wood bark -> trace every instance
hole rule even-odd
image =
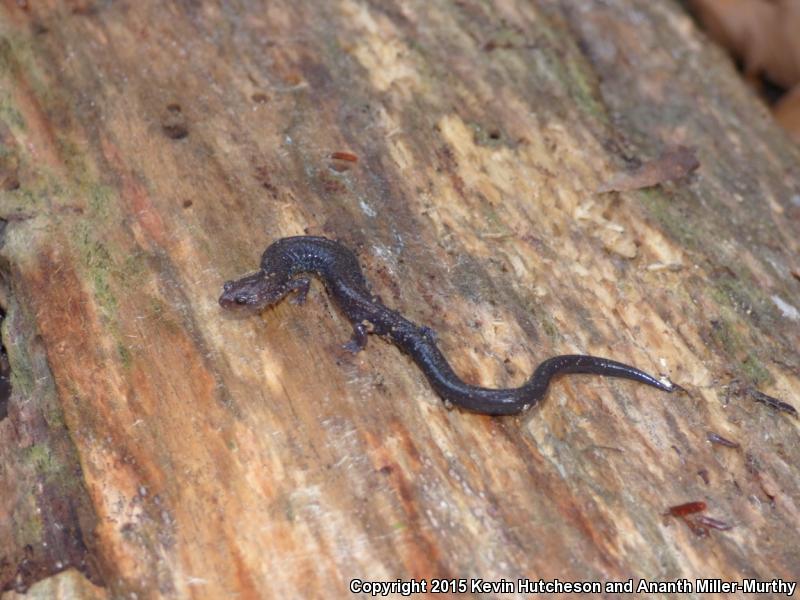
[[[0,5],[0,102],[3,342],[8,352],[13,390],[0,430],[0,579],[6,600],[28,588],[44,597],[191,598],[346,597],[351,580],[457,579],[590,581],[800,578],[800,448],[797,418],[753,400],[756,391],[796,404],[800,387],[799,154],[740,80],[731,62],[702,35],[678,4],[665,0],[438,2],[415,0],[260,1],[4,0]],[[689,392],[669,395],[634,383],[586,376],[559,379],[541,405],[519,418],[494,418],[445,409],[408,356],[375,337],[358,356],[341,350],[350,328],[316,282],[304,307],[284,303],[250,318],[232,317],[216,304],[222,282],[256,268],[263,247],[280,237],[305,233],[335,237],[356,250],[374,290],[387,305],[436,330],[443,350],[465,380],[489,386],[519,385],[546,356],[579,352],[607,356],[671,378]],[[695,146],[701,167],[688,177],[638,191],[596,193],[604,183],[677,145]],[[702,537],[664,510],[687,501],[705,501],[708,515],[734,526]],[[708,443],[709,431],[739,443],[739,449]],[[353,153],[358,162],[333,158],[335,152]]]

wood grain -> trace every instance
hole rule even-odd
[[[798,291],[799,156],[723,58],[674,2],[648,0],[447,2],[339,0],[335,2],[4,0],[0,5],[0,140],[19,185],[1,189],[3,341],[9,353],[14,391],[0,430],[0,584],[19,591],[70,566],[79,570],[39,586],[75,586],[74,597],[202,598],[345,597],[351,580],[458,578],[567,580],[799,578],[800,460],[797,419],[751,400],[750,388],[798,405],[800,386]],[[305,233],[336,237],[356,250],[374,289],[388,305],[437,330],[444,351],[465,380],[492,386],[517,385],[548,355],[577,352],[605,355],[669,377],[690,392],[671,396],[630,382],[579,376],[559,380],[541,406],[520,418],[492,418],[445,410],[411,361],[377,338],[357,357],[341,350],[349,329],[317,283],[303,308],[284,303],[253,318],[232,318],[216,305],[221,283],[256,267],[261,250],[276,238]],[[700,168],[688,178],[637,191],[597,194],[600,184],[679,145],[696,147]],[[687,501],[704,501],[709,515],[735,526],[702,538],[662,512]],[[741,444],[737,450],[707,442],[709,430]]]

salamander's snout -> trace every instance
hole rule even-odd
[[[224,308],[230,308],[242,304],[237,297],[239,295],[232,291],[234,286],[234,281],[227,281],[223,283],[223,291],[219,299],[219,304]]]
[[[222,293],[219,298],[219,303],[224,309],[258,311],[281,298],[287,294],[280,286],[273,285],[261,270],[245,276],[239,279],[223,282]]]
[[[224,308],[230,309],[231,308],[237,308],[249,306],[253,304],[247,296],[239,295],[230,296],[223,293],[219,299],[219,304]]]
[[[257,308],[259,303],[259,299],[255,285],[248,277],[243,279],[235,281],[227,281],[223,283],[223,289],[218,301],[222,308],[229,309]]]

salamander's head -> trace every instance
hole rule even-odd
[[[275,303],[285,296],[286,292],[284,282],[276,281],[275,274],[268,274],[263,271],[259,271],[234,281],[228,281],[223,284],[223,291],[219,299],[219,303],[224,309],[257,311]]]

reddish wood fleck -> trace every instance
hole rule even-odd
[[[669,507],[664,515],[670,515],[676,517],[682,517],[694,513],[706,510],[707,506],[705,502],[701,501],[695,501]]]
[[[330,156],[331,159],[341,160],[354,163],[358,161],[358,157],[354,154],[349,152],[337,151],[338,152],[333,152]]]

